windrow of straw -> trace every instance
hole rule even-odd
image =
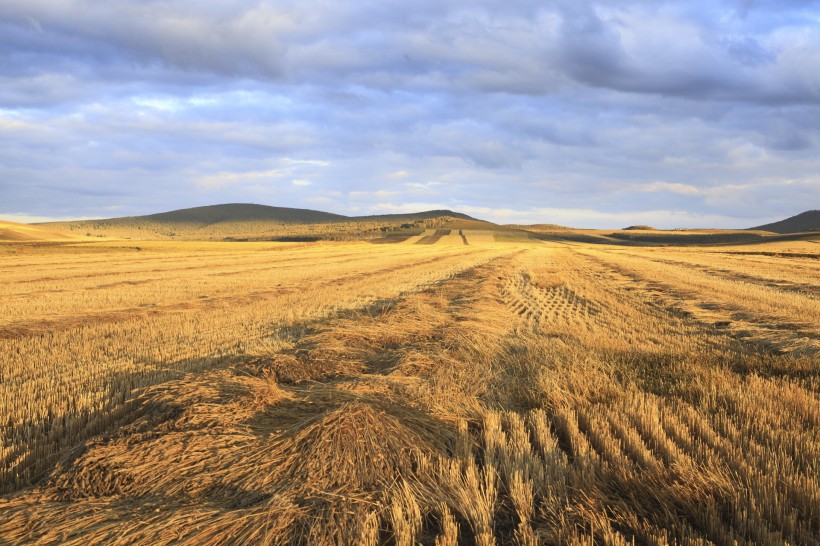
[[[800,354],[781,354],[733,335],[675,307],[675,293],[659,298],[646,281],[622,273],[626,259],[595,256],[569,248],[534,248],[453,276],[427,289],[312,323],[231,355],[228,368],[189,374],[142,391],[131,423],[84,443],[66,457],[37,488],[0,500],[0,537],[12,544],[437,544],[695,544],[813,545],[820,534],[820,483],[818,479],[820,392],[816,359]],[[712,286],[709,294],[723,294],[728,288]]]

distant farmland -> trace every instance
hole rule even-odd
[[[425,226],[378,245],[367,243],[249,243],[113,241],[0,245],[0,431],[0,544],[481,544],[816,544],[820,531],[820,282],[817,241],[787,241],[755,245],[674,248],[585,244],[568,240],[537,241],[513,230]]]

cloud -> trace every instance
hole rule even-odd
[[[668,192],[683,195],[699,195],[703,193],[703,190],[693,185],[671,182],[656,181],[642,186],[638,189],[641,191],[653,193],[658,192]]]
[[[740,18],[726,18],[727,5],[694,2],[687,5],[666,2],[653,9],[638,1],[614,5],[591,2],[560,2],[550,5],[525,2],[480,4],[464,2],[441,4],[425,1],[409,6],[395,0],[374,8],[343,3],[242,1],[224,5],[189,1],[166,3],[114,0],[103,5],[89,0],[9,0],[0,7],[5,36],[0,43],[17,54],[7,59],[7,71],[21,73],[7,94],[22,101],[24,85],[45,92],[44,74],[68,78],[77,73],[117,84],[135,80],[186,86],[221,85],[226,79],[319,84],[361,84],[384,89],[424,89],[552,95],[572,80],[589,85],[639,93],[726,97],[756,101],[818,101],[817,79],[819,31],[811,12],[793,4],[791,17],[783,17],[773,8],[758,8],[782,23],[764,30]],[[726,19],[725,27],[716,27],[709,17]],[[82,94],[86,86],[61,86]]]
[[[0,211],[24,211],[33,215],[105,216],[115,204],[127,215],[226,201],[255,201],[284,206],[321,205],[336,213],[427,205],[515,217],[564,209],[605,214],[672,212],[687,220],[769,217],[794,214],[820,200],[815,174],[820,171],[820,32],[817,2],[704,2],[495,1],[411,2],[392,0],[376,3],[243,0],[229,3],[62,0],[6,0],[0,8]]]
[[[353,191],[348,193],[348,196],[354,198],[358,199],[363,198],[375,198],[381,200],[398,195],[400,192],[380,189],[375,191]]]
[[[280,160],[283,164],[292,166],[293,165],[311,165],[315,166],[326,167],[330,165],[330,162],[321,160],[292,159],[288,157],[285,157]]]
[[[574,227],[597,229],[618,229],[631,225],[649,225],[661,229],[673,229],[678,227],[701,228],[709,227],[735,229],[748,227],[744,219],[721,214],[702,214],[673,210],[654,210],[611,212],[604,212],[593,209],[577,209],[541,207],[526,209],[503,209],[466,207],[466,212],[503,224],[519,224],[548,223]]]
[[[76,220],[85,220],[92,219],[91,217],[69,216],[64,217],[46,216],[35,216],[24,213],[2,213],[0,216],[0,220],[2,220],[19,223],[39,223],[65,221]]]
[[[775,63],[777,58],[774,51],[764,48],[755,38],[748,36],[727,36],[718,38],[718,42],[733,59],[746,66],[755,67]]]
[[[290,173],[284,170],[269,170],[267,171],[245,172],[221,172],[199,178],[197,182],[200,187],[209,189],[222,187],[232,185],[243,182],[260,179],[265,180],[270,180],[283,177]],[[293,184],[296,185],[306,185],[304,184]]]
[[[397,203],[384,202],[372,205],[364,209],[373,214],[399,214],[410,213],[429,210],[445,210],[447,207],[441,203],[435,202],[415,202]]]

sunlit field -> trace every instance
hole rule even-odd
[[[0,544],[482,544],[818,544],[820,525],[820,244],[811,240],[754,245],[698,247],[640,247],[505,238],[491,233],[429,230],[394,243],[222,243],[113,241],[0,245]]]

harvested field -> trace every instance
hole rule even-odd
[[[0,543],[17,544],[631,544],[816,544],[820,531],[820,265],[808,241],[773,252],[765,245],[701,249],[604,246],[562,242],[492,242],[493,233],[433,229],[397,244],[156,243],[96,243],[32,246],[29,252],[0,253],[0,431]]]
[[[415,244],[431,245],[436,243],[443,238],[449,239],[452,230],[446,229],[439,229],[434,231],[430,234],[426,234],[420,239]]]
[[[479,230],[461,230],[463,235],[466,237],[469,244],[476,244],[491,243],[495,242],[494,232],[491,230]]]

